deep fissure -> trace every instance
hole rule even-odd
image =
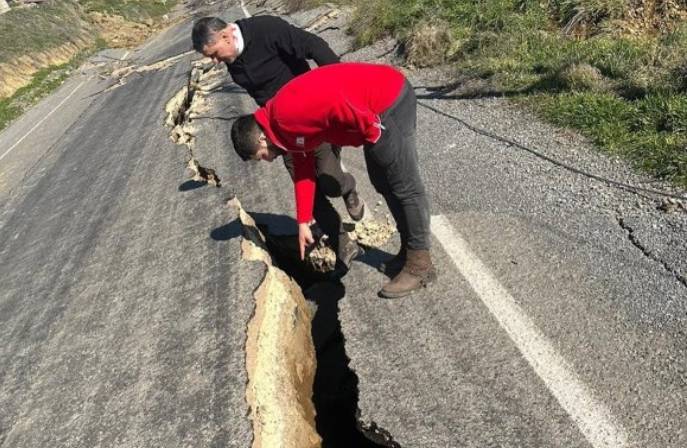
[[[342,282],[331,280],[324,274],[310,270],[298,258],[296,235],[280,235],[270,234],[266,226],[260,226],[267,241],[267,247],[276,265],[294,279],[300,286],[306,299],[317,307],[312,323],[312,336],[315,347],[317,364],[313,389],[313,401],[316,411],[316,428],[323,440],[322,447],[327,448],[379,448],[383,447],[402,448],[390,433],[373,422],[367,423],[360,420],[358,376],[350,366],[350,359],[345,352],[345,339],[339,317],[339,302],[345,295],[345,289]]]

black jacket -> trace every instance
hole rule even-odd
[[[281,87],[295,77],[310,70],[306,59],[312,59],[320,66],[339,62],[339,58],[322,38],[289,24],[282,19],[272,16],[258,16],[239,20],[235,23],[240,27],[244,42],[243,53],[231,64],[226,64],[234,82],[246,89],[260,107],[274,96]]]

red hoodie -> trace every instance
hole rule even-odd
[[[298,224],[312,220],[316,175],[314,149],[325,142],[341,146],[358,146],[379,141],[382,129],[379,115],[391,106],[400,93],[405,81],[403,75],[391,66],[361,63],[339,63],[318,68],[297,77],[282,87],[276,95],[254,114],[256,120],[271,141],[286,151],[294,153],[295,190],[297,217]]]

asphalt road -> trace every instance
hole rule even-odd
[[[687,446],[687,284],[687,212],[662,210],[662,198],[619,190],[467,128],[460,120],[508,138],[582,170],[640,187],[667,188],[631,172],[623,163],[596,153],[581,137],[546,125],[498,98],[468,99],[424,87],[447,84],[445,71],[407,71],[422,104],[418,109],[418,144],[421,168],[432,202],[434,258],[441,276],[434,286],[401,301],[383,301],[375,293],[386,279],[374,267],[398,245],[396,240],[359,258],[321,314],[317,326],[340,330],[335,349],[319,346],[319,363],[336,367],[319,376],[315,401],[338,383],[349,391],[340,408],[360,408],[360,420],[383,427],[401,447],[608,447],[677,448]],[[240,230],[224,199],[233,194],[275,233],[293,230],[291,185],[281,162],[243,165],[233,153],[228,135],[230,117],[255,109],[249,97],[229,84],[213,92],[205,118],[197,119],[196,157],[223,180],[220,188],[190,182],[185,167],[187,149],[171,142],[163,124],[165,103],[185,84],[191,55],[166,68],[131,76],[124,86],[98,94],[112,82],[95,76],[93,66],[69,80],[58,92],[0,135],[0,167],[0,447],[188,446],[247,447],[252,442],[245,401],[244,339],[254,290],[262,275],[261,265],[240,261]],[[136,65],[150,64],[188,51],[190,23],[186,20],[126,57]],[[348,60],[391,60],[393,43],[387,41],[348,54],[349,38],[344,34],[346,15],[342,14],[321,27],[323,37]],[[369,205],[377,204],[359,150],[346,148],[343,156]],[[327,9],[296,15],[293,20],[306,25]],[[235,6],[220,10],[227,19],[242,17],[243,10]],[[39,127],[35,122],[55,110]],[[222,5],[193,5],[211,10]],[[330,436],[326,446],[338,446]]]

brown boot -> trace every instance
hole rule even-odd
[[[398,254],[387,260],[381,263],[378,268],[379,272],[384,274],[391,278],[395,277],[403,268],[405,264],[406,260],[406,250],[403,248],[401,248]]]
[[[403,297],[418,289],[427,285],[436,279],[436,273],[430,257],[429,250],[417,250],[407,249],[406,263],[400,273],[396,276],[379,291],[379,295],[386,298],[398,298]]]

